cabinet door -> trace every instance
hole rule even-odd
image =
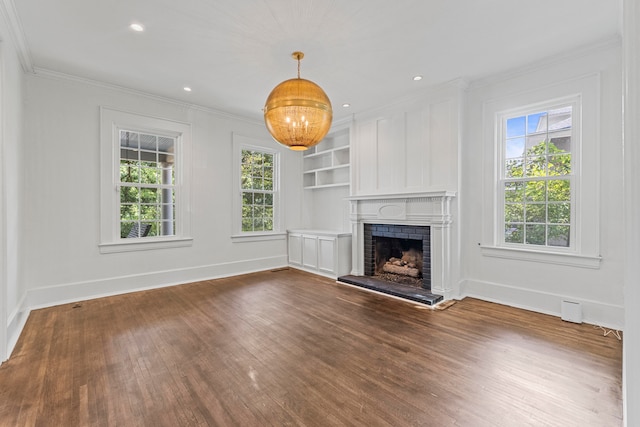
[[[289,263],[302,266],[302,236],[298,234],[290,234],[288,238],[288,253]]]
[[[304,235],[302,236],[303,244],[303,255],[302,259],[304,267],[311,269],[317,269],[318,257],[317,244],[318,240],[317,236]]]
[[[335,247],[336,239],[332,237],[323,237],[321,235],[318,239],[318,270],[328,273],[335,274]]]

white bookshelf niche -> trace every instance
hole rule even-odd
[[[305,152],[303,156],[303,185],[305,189],[311,189],[344,186],[350,185],[350,162],[349,129],[347,128],[328,135],[319,144]]]

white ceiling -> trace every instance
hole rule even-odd
[[[332,101],[336,120],[367,110],[424,88],[459,78],[473,80],[617,37],[620,33],[621,0],[192,0],[13,0],[29,55],[36,73],[45,69],[117,85],[253,118],[260,118],[262,108],[271,89],[280,82],[296,76],[296,64],[290,55],[296,49],[305,52],[300,74],[323,87]],[[144,33],[134,33],[128,27],[134,20],[147,27]],[[411,78],[417,74],[425,76],[421,82],[414,82]],[[184,85],[193,88],[191,93],[183,92]],[[341,107],[344,102],[352,103],[349,109]]]

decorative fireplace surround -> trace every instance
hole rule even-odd
[[[364,223],[409,226],[429,226],[431,233],[431,292],[442,296],[446,299],[450,298],[452,293],[451,274],[451,252],[450,231],[452,220],[450,209],[451,201],[456,192],[444,191],[362,196],[352,196],[348,198],[350,202],[350,218],[352,229],[353,242],[352,251],[352,275],[361,276],[365,274],[364,259]]]

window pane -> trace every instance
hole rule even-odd
[[[542,223],[546,222],[546,204],[528,204],[526,207],[526,222],[529,223],[535,222],[536,223]]]
[[[263,182],[264,190],[271,191],[273,190],[273,181],[269,180],[264,180]]]
[[[547,117],[546,113],[542,112],[540,113],[531,114],[527,116],[527,133],[531,134],[532,133],[547,132]]]
[[[524,176],[524,163],[523,159],[516,159],[512,160],[506,160],[505,177],[508,178],[520,178]]]
[[[548,206],[548,223],[563,224],[570,223],[570,213],[571,208],[569,203],[553,203]]]
[[[264,194],[264,204],[272,206],[273,204],[273,194],[269,193],[265,193],[267,194]]]
[[[545,245],[545,238],[546,226],[537,224],[528,224],[525,229],[526,231],[526,243],[528,244],[541,245]]]
[[[129,222],[121,222],[120,225],[120,237],[122,238],[126,238],[128,235],[130,231],[133,226],[133,223]]]
[[[242,221],[242,231],[244,232],[248,232],[253,231],[253,220],[250,218],[243,218]]]
[[[546,201],[546,185],[545,181],[530,181],[526,183],[526,188],[525,192],[526,196],[526,202],[542,202]]]
[[[506,204],[505,207],[505,222],[524,222],[524,204]]]
[[[548,145],[548,152],[551,154],[558,152],[562,152],[571,153],[571,136],[563,136],[561,137],[552,137]]]
[[[525,116],[521,116],[516,118],[508,119],[506,129],[507,138],[510,138],[525,135]]]
[[[550,246],[569,247],[570,239],[570,227],[567,225],[548,225],[548,243]]]
[[[253,195],[255,194],[248,192],[243,192],[242,201],[243,205],[249,205],[253,204]]]
[[[121,187],[120,194],[120,199],[121,203],[137,203],[139,200],[139,189],[136,187]]]
[[[123,160],[120,164],[120,182],[137,183],[139,180],[139,170],[137,161]]]
[[[149,220],[160,219],[160,210],[158,206],[156,205],[141,205],[140,210],[141,208],[141,219],[145,220]]]
[[[141,175],[140,183],[145,184],[155,184],[159,183],[158,173],[158,169],[156,168],[147,168],[143,167],[140,169]]]
[[[153,151],[153,152],[157,151],[157,138],[155,135],[145,134],[141,134],[139,135],[140,145],[140,149],[145,150]]]
[[[137,204],[121,204],[120,209],[120,214],[121,220],[139,220],[139,210]]]
[[[560,176],[567,175],[571,174],[571,154],[561,154],[557,155],[549,156],[548,165],[548,176]]]
[[[511,224],[507,223],[505,226],[505,242],[510,243],[523,243],[523,235],[524,237],[523,228],[523,224]]]
[[[151,227],[147,235],[147,237],[157,236],[161,235],[160,228],[160,223],[156,222],[152,222],[151,225]]]
[[[514,138],[506,140],[506,158],[509,159],[516,158],[520,158],[524,156],[525,142],[525,138],[519,137],[521,138]]]
[[[520,202],[524,201],[524,183],[517,182],[505,182],[505,202]]]
[[[253,179],[252,188],[256,190],[262,190],[263,188],[263,179],[260,177],[255,177],[254,175]]]
[[[543,177],[547,175],[546,166],[546,156],[533,156],[531,157],[527,157],[525,165],[525,173],[526,177]]]
[[[140,191],[140,201],[143,203],[152,203],[159,202],[158,191],[157,189],[153,188],[141,188]]]
[[[138,134],[134,132],[126,131],[120,131],[120,146],[123,148],[128,148],[137,149],[139,148],[138,139]]]
[[[160,136],[162,137],[158,137],[158,152],[165,153],[173,153],[175,150],[174,146],[175,140],[174,138],[164,137]]]
[[[527,154],[529,156],[538,155],[542,155],[546,154],[546,148],[547,144],[546,141],[547,137],[546,132],[545,134],[529,135],[526,138],[527,144],[526,142]]]
[[[564,201],[568,202],[571,200],[570,181],[565,179],[566,180],[548,180],[548,201]]]

